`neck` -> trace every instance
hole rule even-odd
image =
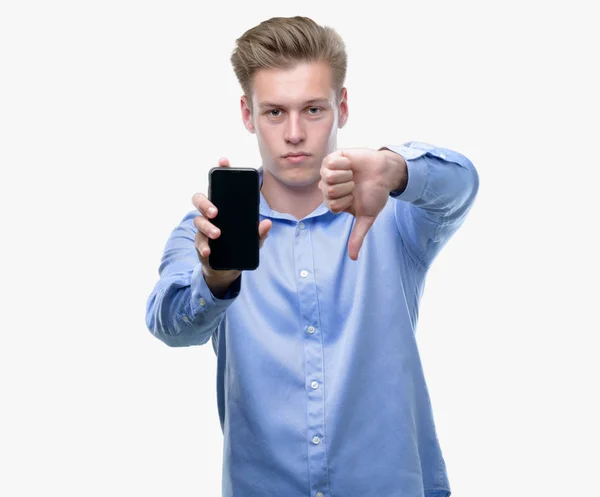
[[[261,191],[265,199],[271,208],[277,212],[289,214],[300,220],[315,210],[323,201],[323,196],[321,191],[318,187],[318,181],[312,184],[300,187],[290,187],[282,183],[269,172],[263,169],[263,181]]]

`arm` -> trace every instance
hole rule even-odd
[[[198,213],[190,211],[172,232],[166,244],[159,268],[159,278],[147,300],[146,309],[146,324],[150,332],[169,346],[180,346],[201,345],[209,341],[224,316],[227,309],[235,300],[240,290],[241,276],[233,282],[224,294],[215,289],[219,298],[214,295],[206,281],[194,242],[197,230],[193,222]]]
[[[455,151],[434,147],[424,143],[410,142],[401,146],[385,146],[380,149],[400,172],[397,176],[398,180],[389,195],[397,201],[394,206],[397,225],[409,253],[417,262],[425,267],[429,267],[438,253],[463,223],[476,197],[479,187],[479,175],[471,161],[463,155]]]

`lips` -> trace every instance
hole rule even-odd
[[[309,156],[309,154],[297,153],[293,153],[295,154],[287,154],[283,156],[284,160],[288,161],[288,162],[296,164],[304,162]]]
[[[286,158],[290,158],[299,157],[308,156],[309,154],[303,152],[300,152],[296,153],[289,153],[284,155],[283,157]]]

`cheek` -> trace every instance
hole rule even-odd
[[[322,143],[327,144],[334,140],[336,136],[336,132],[337,128],[331,121],[320,130],[320,134]]]
[[[337,124],[336,120],[332,117],[326,120],[325,120],[321,123],[322,127],[321,130],[323,135],[329,136],[333,134],[337,128]]]
[[[270,146],[271,141],[272,142],[277,131],[273,126],[263,126],[259,125],[255,128],[256,130],[256,134],[260,144],[261,143],[266,146]]]

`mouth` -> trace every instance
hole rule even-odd
[[[286,154],[282,157],[286,160],[295,163],[303,162],[305,160],[311,155],[303,152],[299,152],[297,153],[292,153]]]

